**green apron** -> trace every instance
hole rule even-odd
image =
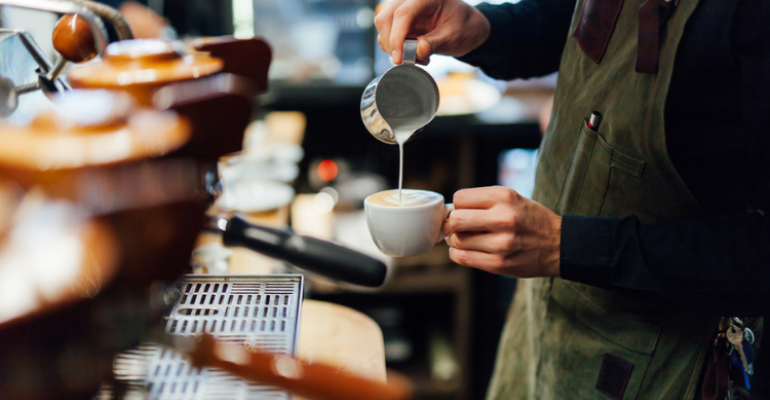
[[[561,61],[556,96],[551,120],[540,151],[534,199],[561,215],[599,216],[617,218],[636,215],[642,223],[659,223],[681,218],[698,218],[704,215],[667,156],[664,117],[664,108],[678,46],[686,23],[697,4],[698,0],[681,0],[661,31],[658,73],[635,73],[640,0],[625,0],[601,62],[596,64],[581,48],[572,34],[577,27],[585,1],[579,0]],[[494,374],[488,395],[488,400],[533,399],[692,399],[697,391],[698,381],[720,319],[695,314],[690,309],[655,298],[641,298],[554,278],[550,279],[521,279],[502,335]],[[596,388],[604,360],[609,355],[633,366],[619,395],[609,396]],[[604,116],[598,131],[589,128],[585,120],[595,110]]]

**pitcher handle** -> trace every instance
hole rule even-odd
[[[403,56],[402,65],[414,65],[416,61],[417,57],[416,56],[418,40],[414,39],[406,39],[404,42],[403,52]]]

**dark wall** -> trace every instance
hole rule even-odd
[[[232,18],[232,5],[231,0],[164,0],[163,9],[163,15],[168,18],[171,24],[176,29],[179,37],[192,36],[214,36],[229,35],[233,33]]]

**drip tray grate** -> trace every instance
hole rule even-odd
[[[221,341],[239,343],[273,353],[296,356],[300,313],[303,296],[303,275],[195,275],[184,276],[180,284],[181,297],[166,320],[166,332],[177,335],[192,336],[207,332]],[[117,355],[114,364],[114,379],[125,386],[127,391],[122,397],[128,399],[172,400],[267,399],[290,399],[290,395],[284,391],[273,387],[250,383],[214,368],[193,369],[184,356],[170,349],[151,344],[146,344]],[[111,388],[104,386],[98,400],[117,398]]]

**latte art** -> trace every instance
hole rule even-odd
[[[374,205],[388,207],[411,207],[443,200],[442,196],[436,193],[427,191],[419,190],[403,189],[400,203],[399,200],[399,190],[388,190],[379,192],[372,195],[367,199],[367,202]]]

